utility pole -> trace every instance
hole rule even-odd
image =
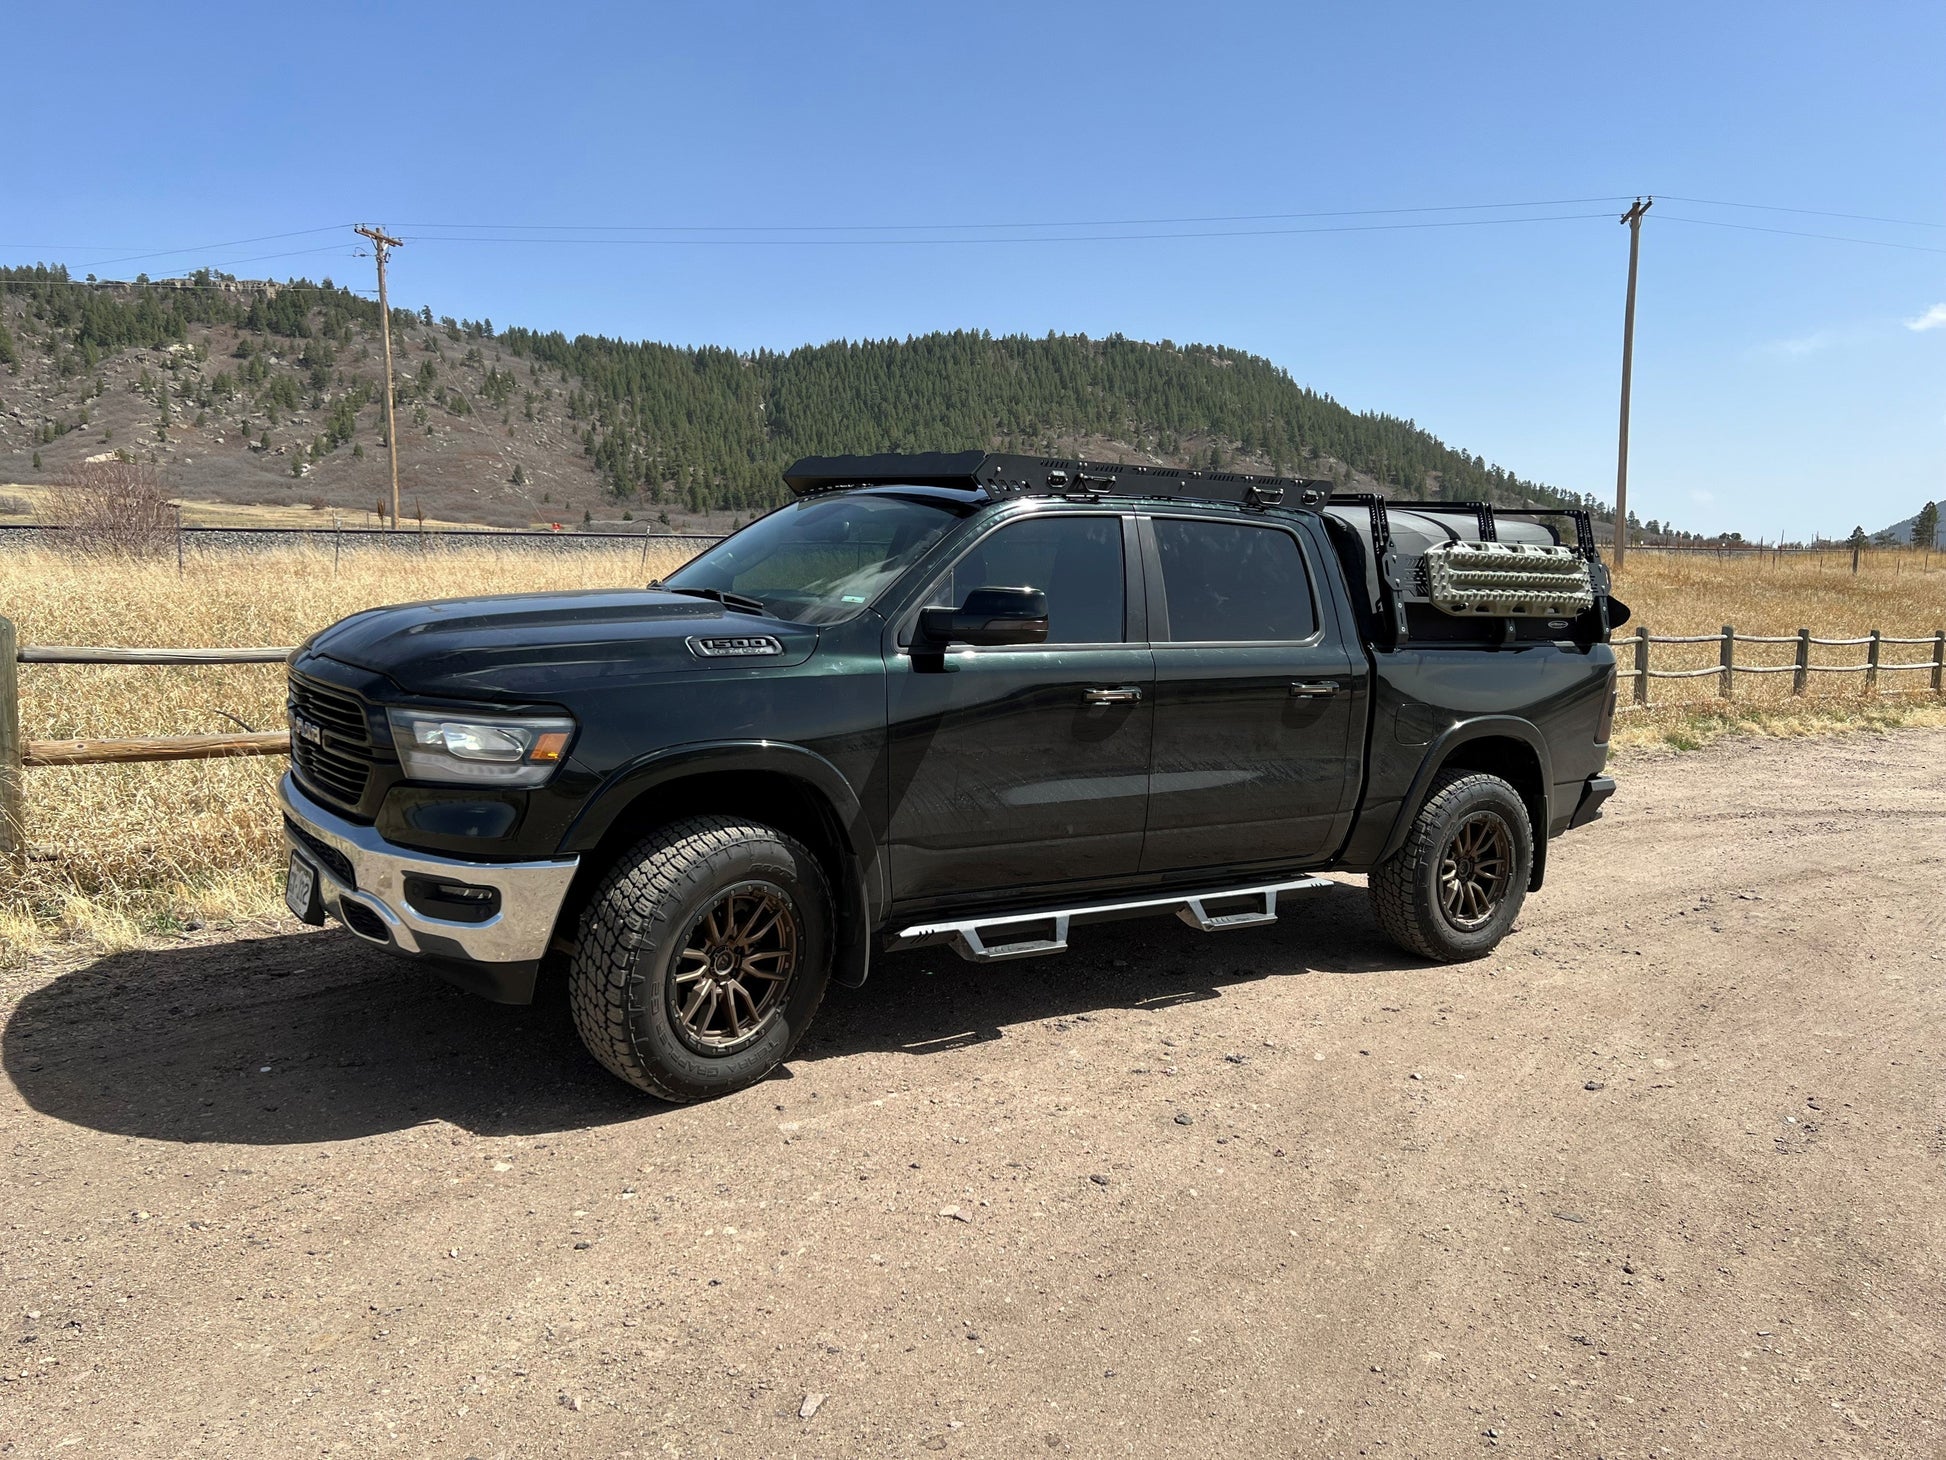
[[[393,359],[389,325],[389,308],[386,285],[386,266],[389,250],[403,245],[402,241],[387,235],[379,227],[357,226],[354,231],[372,241],[376,262],[385,368],[385,411],[391,481],[391,525],[396,530],[399,519],[398,457],[393,376]],[[1630,316],[1632,321],[1633,271],[1631,266]],[[1624,410],[1624,435],[1626,422],[1626,404]],[[1623,397],[1626,402],[1626,384]]]
[[[1624,565],[1627,539],[1627,482],[1631,377],[1637,274],[1639,254],[1640,223],[1654,200],[1639,197],[1619,221],[1629,226],[1631,231],[1622,366],[1613,567],[1618,574]]]

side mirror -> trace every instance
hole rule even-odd
[[[1025,587],[984,587],[971,590],[960,608],[932,607],[921,610],[919,621],[920,636],[936,645],[957,643],[978,646],[1004,646],[1045,643],[1048,631],[1048,608],[1044,591]]]

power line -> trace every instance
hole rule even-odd
[[[1247,222],[1289,219],[1397,216],[1404,213],[1475,211],[1567,205],[1584,200],[1462,205],[1262,215],[1210,215],[1204,218],[1099,220],[1057,223],[862,225],[723,225],[723,231],[778,233],[989,230],[1032,228],[1158,227],[1172,230],[1113,233],[1033,233],[1002,236],[896,238],[754,237],[682,238],[660,237],[576,237],[566,224],[558,235],[421,234],[417,242],[580,247],[594,245],[670,247],[870,247],[1063,244],[1292,236],[1443,229],[1584,220],[1607,217],[1607,213],[1524,215],[1493,218],[1433,219],[1281,228],[1195,229],[1179,226],[1203,222]],[[1946,253],[1941,247],[1662,213],[1655,220],[1934,254]],[[95,267],[336,231],[329,229],[303,229],[219,243],[129,255],[95,262]],[[1691,203],[1876,221],[1899,226],[1946,227],[1907,220],[1691,198]],[[330,245],[221,260],[218,267],[342,252],[341,245]],[[589,231],[702,233],[720,230],[700,225],[577,225]],[[418,227],[538,230],[548,225],[423,224]],[[163,287],[188,290],[187,275],[150,282]],[[27,287],[39,281],[0,281],[7,287]],[[63,247],[52,245],[0,244],[0,248]],[[131,287],[126,282],[104,281],[93,287]],[[375,291],[349,289],[368,298]],[[69,283],[88,288],[85,281],[69,279]]]
[[[349,258],[361,257],[359,250],[340,244],[335,244],[314,248],[293,250],[220,261],[216,267],[227,269],[230,265],[295,257],[337,253]]]
[[[132,254],[94,261],[97,268],[114,264],[207,251],[337,231],[346,225],[331,225],[326,227],[312,228],[257,236],[250,238]],[[86,252],[101,250],[111,250],[116,246],[96,245],[65,245],[64,247]],[[5,245],[16,247],[29,245]]]
[[[1683,223],[1812,239],[1843,242],[1883,248],[1939,254],[1946,254],[1946,247],[1940,247],[1785,229],[1668,214],[1656,215],[1659,221]]]
[[[1579,214],[1450,220],[1426,218],[1404,223],[1347,225],[1340,227],[1205,229],[1194,225],[1397,217],[1401,215],[1504,211],[1625,201],[1627,194],[1575,198],[1345,210],[1036,221],[873,224],[609,224],[415,223],[407,227],[447,232],[421,235],[422,242],[564,245],[607,243],[736,246],[893,246],[915,244],[1155,241],[1397,230],[1579,220],[1606,214]],[[95,268],[333,232],[350,225],[336,224],[184,247],[121,254],[93,262]],[[1664,195],[1669,200],[1705,206],[1785,213],[1946,230],[1946,224],[1808,208]],[[1938,251],[1919,245],[1663,214],[1665,220],[1916,251]],[[0,248],[90,252],[115,249],[113,245],[33,244],[0,242]],[[971,237],[941,238],[806,237],[802,234],[967,234]],[[1103,228],[1167,229],[1172,231],[1105,234],[1050,233],[1038,230]],[[332,250],[293,250],[224,261],[225,266]],[[694,239],[673,237],[577,237],[573,234],[748,235]],[[991,237],[1011,229],[1018,237]]]
[[[1894,218],[1803,208],[1695,198],[1661,194],[1668,201],[1759,211],[1778,212],[1933,229],[1946,230],[1946,223]]]
[[[1299,228],[1214,230],[1104,234],[1031,235],[1008,237],[921,238],[711,238],[707,239],[471,236],[414,235],[412,241],[424,244],[447,243],[480,243],[561,246],[712,247],[900,247],[904,246],[1009,245],[1282,236],[1457,228],[1607,218],[1608,212],[1502,218],[1443,220]]]
[[[1078,220],[884,224],[794,225],[597,224],[593,225],[410,222],[403,227],[431,229],[553,230],[559,232],[700,232],[721,233],[900,232],[1101,227],[1153,227],[1210,223],[1285,221],[1424,213],[1481,211],[1597,204],[1626,201],[1629,195],[1513,202],[1263,214]]]
[[[144,253],[97,261],[98,266],[192,253],[246,245],[254,243],[306,236],[338,231],[345,226],[341,224],[279,233],[240,240]]]

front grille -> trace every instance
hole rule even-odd
[[[361,802],[371,777],[373,750],[365,709],[359,701],[348,694],[292,674],[289,681],[288,709],[292,717],[292,759],[303,779],[327,799],[353,809]],[[312,740],[299,733],[299,718],[318,728],[320,739]]]
[[[292,674],[289,681],[288,708],[341,737],[368,744],[370,739],[368,722],[363,705],[351,695]]]
[[[328,798],[348,807],[355,807],[362,799],[370,777],[370,762],[323,746],[300,740],[293,740],[293,758],[304,779]]]
[[[310,833],[287,816],[285,822],[287,831],[297,841],[345,887],[355,890],[357,885],[353,865],[342,852]]]

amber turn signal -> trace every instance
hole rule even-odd
[[[559,762],[564,754],[569,738],[568,731],[552,731],[539,734],[526,759],[531,763],[551,764]]]

